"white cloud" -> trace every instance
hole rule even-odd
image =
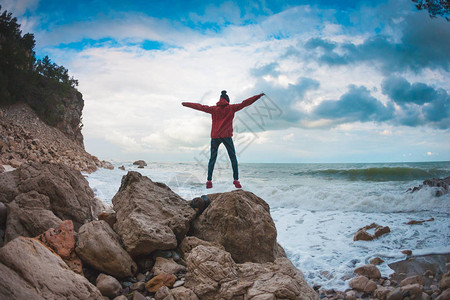
[[[278,87],[288,87],[305,76],[320,82],[320,88],[309,91],[301,101],[294,102],[290,108],[307,113],[324,100],[336,100],[348,90],[348,85],[366,86],[377,99],[388,101],[379,88],[383,75],[372,66],[365,64],[349,67],[331,67],[320,64],[312,58],[308,59],[308,52],[303,46],[310,37],[330,38],[335,41],[361,42],[369,35],[362,28],[350,30],[336,22],[333,10],[321,10],[315,7],[297,6],[263,19],[257,24],[227,26],[220,32],[197,32],[179,23],[138,15],[127,14],[115,20],[105,19],[62,26],[37,35],[39,45],[52,53],[51,57],[69,69],[71,74],[80,81],[79,90],[83,93],[85,101],[83,134],[90,139],[94,138],[115,144],[129,153],[158,153],[169,156],[174,153],[186,153],[185,158],[189,159],[209,144],[210,115],[180,106],[181,101],[199,102],[209,105],[215,104],[222,89],[227,89],[233,103],[242,100],[253,93],[256,81],[250,74],[251,68],[277,62],[280,75],[264,78]],[[364,160],[377,161],[402,159],[402,153],[412,152],[412,159],[429,150],[449,153],[449,146],[438,142],[449,133],[444,133],[437,137],[405,127],[403,136],[397,129],[394,136],[391,126],[376,124],[343,124],[332,130],[326,129],[333,125],[333,120],[314,120],[303,119],[289,125],[311,129],[287,128],[284,122],[281,130],[270,130],[257,133],[259,137],[242,156],[250,161],[269,160],[276,156],[282,160],[298,161],[304,158],[309,161],[351,161]],[[234,5],[230,2],[221,7],[210,6],[204,15],[192,15],[193,21],[200,22],[231,20],[235,25],[240,23],[240,16],[233,11]],[[84,38],[99,39],[109,37],[119,42],[119,46],[109,44],[76,52],[53,48],[59,44],[79,41]],[[150,51],[139,48],[134,42],[147,39],[160,41],[176,47]],[[443,73],[430,72],[429,78],[445,80]],[[290,46],[299,52],[297,56],[285,56]],[[277,95],[270,95],[278,104],[289,99],[279,99]],[[224,20],[219,15],[221,9],[225,9]],[[424,141],[423,145],[415,144],[418,139]],[[380,142],[387,146],[378,150]],[[408,149],[413,144],[415,152]],[[105,153],[93,153],[101,157]],[[244,137],[252,133],[241,133]]]

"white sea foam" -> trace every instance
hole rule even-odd
[[[309,165],[241,164],[241,181],[245,190],[251,191],[269,203],[278,232],[278,241],[286,250],[290,259],[300,269],[311,284],[318,284],[328,288],[345,289],[355,267],[368,263],[371,258],[377,256],[387,261],[379,267],[385,277],[392,271],[386,264],[406,257],[400,251],[408,248],[415,254],[439,253],[450,252],[450,194],[435,198],[435,188],[424,188],[414,193],[406,192],[407,189],[419,185],[425,178],[417,178],[424,175],[437,176],[449,173],[450,163],[434,164],[336,165]],[[139,169],[130,163],[115,163],[116,167],[123,164],[127,171],[101,169],[89,175],[87,179],[97,196],[107,203],[111,203],[111,199],[119,189],[121,178],[128,170],[135,170],[157,182],[164,182],[179,195],[188,200],[203,194],[228,191],[232,190],[232,172],[228,165],[217,165],[214,175],[214,189],[205,190],[204,183],[206,175],[205,164],[150,163],[145,169]],[[353,235],[357,229],[373,222],[392,228],[390,233],[372,242],[353,241]],[[420,225],[406,225],[409,220],[423,220],[435,217],[434,222],[427,222]]]

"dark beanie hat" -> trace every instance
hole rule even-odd
[[[220,98],[224,98],[226,101],[230,102],[229,98],[227,94],[226,90],[223,90],[221,93],[221,94]]]

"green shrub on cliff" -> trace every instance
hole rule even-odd
[[[12,14],[2,10],[0,5],[0,105],[5,105],[20,102],[24,102],[30,105],[36,112],[43,121],[52,126],[56,126],[67,115],[65,111],[69,107],[70,99],[77,99],[75,100],[82,103],[81,94],[74,88],[78,85],[78,81],[69,76],[68,70],[63,67],[51,62],[50,58],[47,56],[42,59],[36,59],[34,50],[35,44],[34,34],[28,33],[23,35],[17,20]]]

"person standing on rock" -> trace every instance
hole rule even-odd
[[[218,148],[222,143],[225,145],[232,165],[234,182],[233,183],[237,189],[242,187],[239,181],[238,170],[238,164],[234,144],[232,139],[233,133],[233,119],[236,112],[252,104],[264,95],[263,93],[251,97],[237,104],[229,104],[230,100],[225,89],[221,93],[220,99],[215,106],[211,106],[188,102],[182,102],[182,105],[211,114],[212,118],[211,141],[211,154],[208,166],[208,173],[207,177],[206,188],[212,188],[212,176],[217,156]]]

